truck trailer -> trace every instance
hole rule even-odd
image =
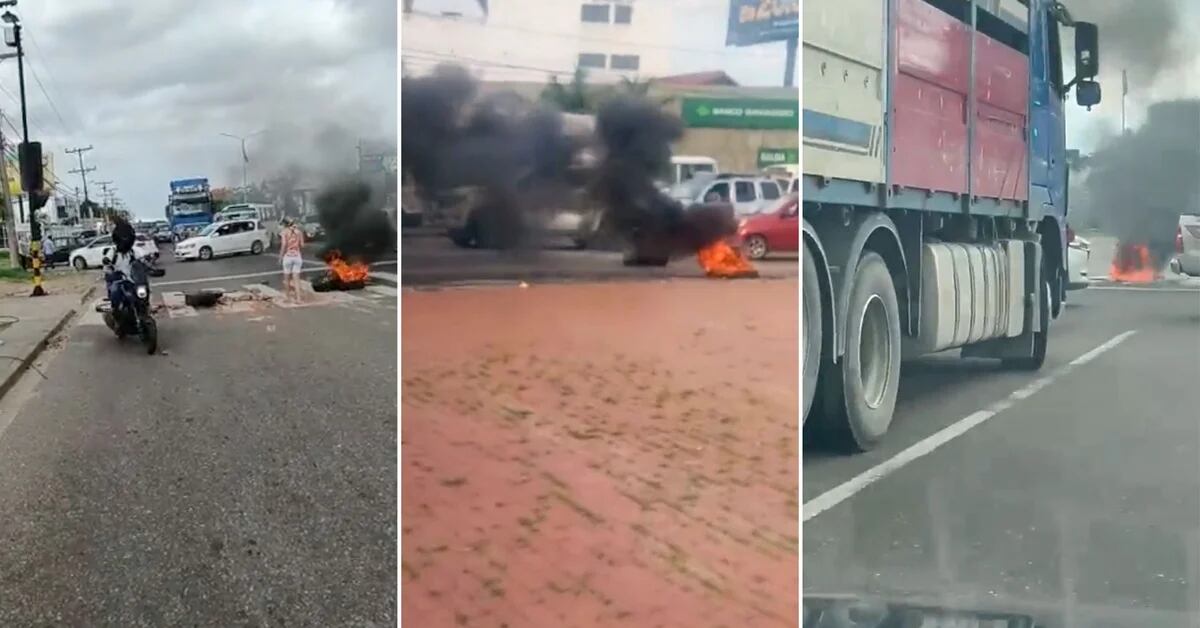
[[[1078,105],[1089,108],[1099,102],[1097,27],[1075,19],[1062,3],[1051,0],[808,0],[804,1],[802,295],[803,422],[806,439],[854,452],[870,449],[886,435],[893,418],[903,359],[959,348],[965,357],[991,357],[1015,369],[1039,369],[1045,360],[1051,320],[1063,302],[1068,282],[1066,234],[1067,184],[1064,108],[1071,91]],[[1063,36],[1074,32],[1074,59],[1063,57]]]

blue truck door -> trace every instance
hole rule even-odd
[[[1066,214],[1066,172],[1064,102],[1062,86],[1064,82],[1059,25],[1052,14],[1047,2],[1033,2],[1031,13],[1030,60],[1031,91],[1030,106],[1031,132],[1030,197],[1031,209],[1037,210],[1039,204],[1061,219]]]

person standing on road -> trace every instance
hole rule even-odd
[[[56,249],[53,239],[49,235],[45,235],[42,241],[42,257],[47,268],[52,269],[54,268],[54,262],[51,260]]]
[[[294,300],[298,302],[302,300],[300,285],[300,274],[303,263],[301,251],[304,244],[304,234],[290,217],[285,217],[280,220],[283,228],[280,234],[280,258],[283,269],[283,283],[285,295],[289,294],[293,295]]]

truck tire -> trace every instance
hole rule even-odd
[[[803,275],[802,292],[802,343],[803,359],[801,364],[803,395],[802,425],[806,422],[813,402],[819,375],[823,345],[823,324],[820,288],[815,262],[805,243],[802,248],[802,271]]]
[[[1046,261],[1043,257],[1041,270],[1042,284],[1042,297],[1039,304],[1040,315],[1043,322],[1042,331],[1034,333],[1034,338],[1032,355],[1018,358],[1010,358],[1002,360],[1002,365],[1007,368],[1016,370],[1037,371],[1044,365],[1048,346],[1048,336],[1051,317],[1052,286],[1046,271]]]
[[[822,410],[817,427],[820,439],[839,449],[855,451],[867,451],[877,444],[887,432],[892,420],[898,392],[901,358],[901,341],[899,309],[894,283],[884,260],[874,251],[865,251],[859,261],[852,282],[846,317],[845,335],[845,352],[839,365],[826,362],[821,384]]]

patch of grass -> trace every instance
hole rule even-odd
[[[17,268],[15,269],[8,266],[7,259],[0,262],[0,281],[18,282],[31,281],[31,274],[27,271]]]

